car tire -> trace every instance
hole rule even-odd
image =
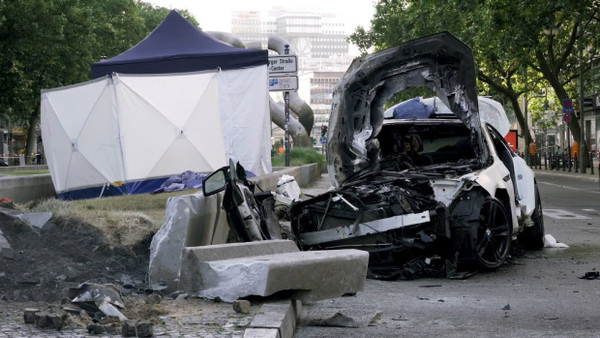
[[[533,225],[525,228],[523,232],[519,237],[519,241],[522,246],[526,249],[533,250],[541,250],[544,246],[544,237],[545,233],[543,215],[542,209],[541,202],[537,185],[535,187],[535,208],[533,212],[531,217]]]
[[[479,268],[483,270],[493,270],[498,268],[504,263],[510,252],[512,240],[512,228],[511,219],[502,202],[495,198],[487,197],[480,211],[476,232],[476,237],[473,255]]]

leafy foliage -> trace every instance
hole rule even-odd
[[[26,153],[31,153],[36,137],[35,132],[39,119],[40,93],[42,89],[58,87],[90,80],[90,64],[106,57],[112,57],[128,49],[140,41],[164,19],[170,10],[158,7],[136,0],[49,0],[0,0],[0,81],[0,119],[26,128],[28,132]],[[198,22],[186,11],[181,11],[183,15],[194,23]]]
[[[531,97],[544,88],[550,87],[556,96],[549,101],[567,98],[579,98],[579,86],[575,81],[579,75],[579,57],[576,52],[580,44],[587,52],[583,72],[588,73],[600,45],[597,37],[600,29],[599,18],[600,3],[593,0],[542,0],[520,1],[498,0],[450,0],[446,1],[426,0],[378,0],[371,30],[366,31],[360,26],[349,39],[364,51],[370,48],[378,50],[394,46],[415,38],[444,31],[448,31],[472,47],[476,64],[481,94],[494,96],[501,101],[510,103],[529,144],[529,135],[525,113],[520,106],[520,97]],[[570,126],[576,140],[580,132],[578,122],[575,118]],[[588,75],[588,88],[593,86],[596,79]]]

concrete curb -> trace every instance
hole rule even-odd
[[[245,331],[244,338],[263,338],[267,337],[288,338],[292,338],[300,318],[302,306],[301,300],[286,300],[277,302],[263,304],[258,312],[255,316],[250,325]]]
[[[7,198],[17,203],[24,203],[30,201],[56,197],[56,193],[51,179],[50,174],[40,174],[36,175],[12,176],[0,176],[0,198]],[[320,169],[318,164],[314,163],[296,167],[273,168],[278,170],[271,173],[255,177],[249,180],[256,182],[264,190],[276,190],[279,177],[284,174],[290,175],[294,177],[299,186],[305,186],[316,180],[320,177]],[[16,167],[1,167],[5,171],[10,171],[7,168],[14,170],[44,169],[45,166],[30,166]]]
[[[600,178],[598,172],[594,171],[594,175],[590,174],[589,171],[585,174],[565,171],[548,170],[538,169],[533,169],[534,173],[535,173],[536,177],[560,177],[572,179],[576,179],[582,181],[587,182],[600,183]]]

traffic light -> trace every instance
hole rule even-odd
[[[321,135],[322,137],[326,136],[328,128],[326,125],[322,125],[321,128]]]

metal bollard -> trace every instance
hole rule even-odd
[[[594,175],[594,168],[593,161],[592,152],[589,152],[589,159],[591,175]]]
[[[578,157],[577,152],[574,152],[575,169],[575,172],[578,173],[579,165]]]
[[[548,154],[546,150],[544,153],[544,169],[547,170],[548,168],[548,164],[547,166],[548,162]]]

